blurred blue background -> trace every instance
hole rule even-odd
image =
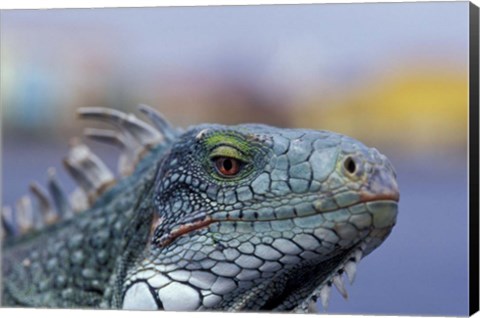
[[[351,4],[169,8],[28,10],[2,11],[0,21],[2,133],[2,199],[4,205],[14,205],[32,180],[46,181],[46,168],[54,165],[65,188],[72,190],[75,186],[59,164],[68,150],[69,138],[80,135],[85,124],[75,119],[75,109],[84,106],[107,106],[134,113],[137,103],[150,104],[161,111],[175,124],[183,127],[203,122],[235,123],[244,122],[261,122],[278,126],[334,130],[351,136],[379,149],[388,156],[396,167],[401,191],[400,211],[397,226],[384,244],[361,262],[356,283],[349,289],[350,299],[345,302],[337,292],[333,293],[328,313],[357,314],[464,315],[468,310],[467,151],[468,78],[468,2],[433,2],[427,3]],[[114,170],[118,151],[112,147],[86,141]]]

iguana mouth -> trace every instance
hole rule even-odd
[[[398,202],[399,200],[399,193],[397,192],[390,192],[392,193],[388,193],[373,195],[369,193],[361,193],[360,196],[360,202],[358,203],[364,203],[376,201],[391,201]]]
[[[333,209],[320,212],[312,208],[312,213],[300,216],[295,216],[283,218],[264,219],[254,220],[247,220],[240,218],[234,218],[218,219],[206,214],[205,212],[198,212],[191,215],[187,216],[180,220],[178,225],[171,230],[155,240],[156,245],[160,247],[166,247],[179,237],[207,227],[213,223],[222,222],[268,222],[313,216],[313,215],[321,213],[326,213],[338,211],[340,209]],[[358,206],[362,204],[379,201],[397,203],[399,199],[398,193],[393,192],[391,193],[386,193],[375,196],[368,193],[361,194],[361,201],[342,208],[344,209]]]

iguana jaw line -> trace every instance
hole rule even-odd
[[[198,213],[204,217],[198,218],[193,218],[197,220],[181,224],[155,241],[156,245],[160,247],[166,247],[179,237],[207,227],[213,223],[222,222],[269,222],[274,221],[308,217],[317,214],[330,213],[340,210],[338,209],[332,209],[319,212],[315,210],[310,214],[299,216],[295,216],[283,218],[264,219],[254,220],[247,220],[239,218],[216,219],[202,212]],[[374,196],[367,194],[361,197],[361,201],[342,208],[343,209],[370,202],[382,201],[389,202],[398,202],[398,194],[385,194]],[[158,223],[162,222],[160,218]]]

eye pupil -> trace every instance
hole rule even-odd
[[[240,169],[240,163],[237,159],[225,157],[220,157],[215,159],[215,165],[217,170],[220,175],[225,176],[232,176],[237,175]]]
[[[233,165],[232,161],[230,160],[232,159],[225,159],[223,162],[224,168],[226,171],[230,171],[232,169]]]

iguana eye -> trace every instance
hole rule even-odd
[[[234,158],[228,157],[214,157],[213,160],[217,171],[221,176],[228,177],[232,177],[238,174],[241,168],[242,162],[239,160]]]

